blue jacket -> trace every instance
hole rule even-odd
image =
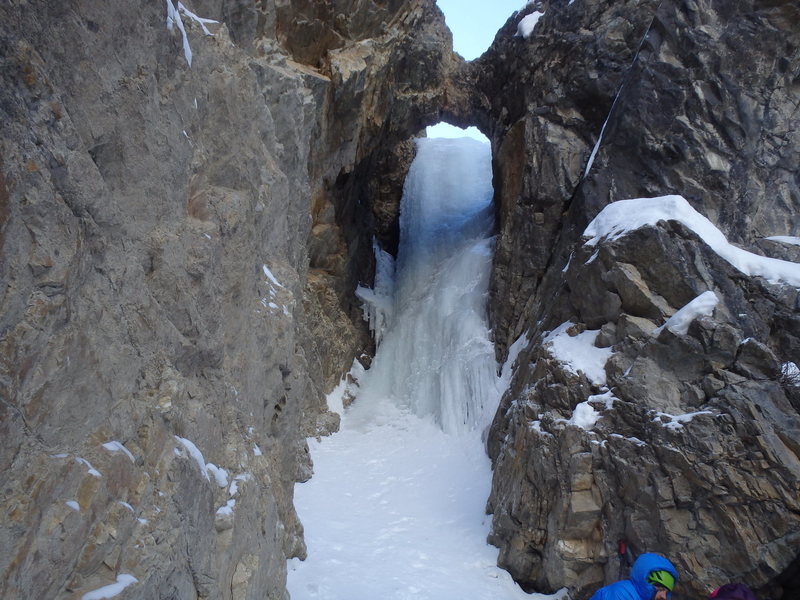
[[[655,587],[646,581],[647,576],[654,570],[663,570],[671,572],[677,584],[678,578],[677,571],[670,561],[658,554],[646,553],[639,556],[634,563],[629,580],[617,582],[602,588],[593,595],[590,600],[652,600],[655,594]]]

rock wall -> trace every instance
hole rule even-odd
[[[726,579],[744,579],[778,599],[798,591],[800,391],[784,366],[800,357],[797,289],[740,274],[688,229],[672,220],[592,248],[580,237],[586,225],[607,203],[626,198],[680,194],[746,249],[797,262],[797,249],[761,237],[800,234],[797,112],[798,8],[789,0],[571,0],[533,2],[509,20],[486,55],[468,64],[452,52],[450,34],[433,0],[196,0],[180,13],[176,1],[113,5],[90,0],[68,3],[15,0],[0,5],[0,276],[3,282],[0,321],[0,503],[0,594],[5,598],[74,598],[117,581],[130,598],[285,598],[285,558],[305,555],[301,526],[292,506],[292,487],[313,472],[304,439],[339,427],[323,398],[357,358],[367,364],[373,347],[352,290],[374,276],[373,239],[390,252],[397,246],[397,215],[403,179],[415,152],[409,138],[438,120],[479,127],[492,139],[498,230],[490,310],[499,358],[523,334],[529,341],[488,437],[496,474],[488,503],[501,562],[524,587],[546,592],[567,585],[577,599],[625,572],[615,553],[617,541],[670,555],[684,575],[684,593],[700,594]],[[611,354],[602,382],[557,361],[544,336],[568,321],[567,336],[591,335]],[[721,302],[685,332],[653,331],[693,297],[713,290]],[[536,10],[544,13],[529,38],[517,34],[517,22]],[[576,411],[599,415],[593,424],[575,418]]]
[[[499,231],[490,309],[499,352],[524,334],[530,342],[519,358],[515,379],[496,416],[488,446],[496,468],[488,509],[494,514],[491,541],[500,548],[500,561],[524,587],[549,592],[567,584],[578,599],[627,573],[617,553],[618,540],[626,540],[635,552],[656,551],[672,557],[682,575],[681,593],[701,597],[723,581],[744,580],[774,598],[795,598],[797,587],[799,462],[797,384],[782,366],[800,357],[800,309],[796,288],[743,275],[679,223],[667,222],[597,247],[584,246],[583,229],[608,203],[621,199],[680,194],[724,231],[730,240],[754,252],[797,261],[793,248],[760,239],[770,235],[798,235],[800,198],[795,170],[798,149],[797,76],[785,65],[798,57],[797,6],[790,2],[659,2],[537,2],[507,22],[489,52],[474,63],[475,77],[491,105]],[[545,335],[568,322],[570,336],[597,335],[595,345],[613,351],[600,384],[555,359]],[[669,316],[701,293],[711,290],[721,299],[711,315],[696,320],[686,333],[656,332]],[[535,10],[544,12],[530,38],[515,36],[517,22]],[[592,425],[577,418],[590,407],[600,418]],[[673,416],[701,413],[681,424]]]
[[[449,35],[433,2],[196,1],[180,12],[177,2],[105,3],[88,0],[74,3],[6,1],[0,8],[0,128],[0,272],[3,285],[0,319],[0,464],[2,468],[0,540],[0,595],[4,598],[74,598],[117,581],[129,598],[285,598],[286,558],[305,555],[301,526],[292,506],[293,485],[312,474],[305,437],[337,429],[337,417],[327,412],[323,396],[371,342],[352,295],[355,280],[369,279],[373,215],[371,194],[379,173],[355,185],[350,174],[381,168],[402,173],[411,158],[402,143],[423,126],[421,114],[435,110],[443,61],[451,59]]]

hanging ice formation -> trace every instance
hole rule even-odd
[[[491,154],[489,145],[469,138],[455,139],[421,139],[417,141],[418,152],[405,182],[400,219],[401,238],[396,263],[375,245],[377,272],[374,290],[360,288],[357,292],[364,303],[364,312],[379,344],[372,366],[364,378],[357,402],[365,403],[389,400],[398,407],[421,416],[432,415],[445,432],[452,433],[486,426],[496,406],[498,394],[497,366],[489,333],[485,307],[492,256]]]
[[[376,268],[373,288],[358,286],[356,290],[356,296],[362,300],[362,307],[364,319],[368,322],[376,344],[380,344],[382,336],[393,313],[393,301],[395,266],[395,261],[391,254],[381,249],[377,241],[373,238],[373,251],[375,256]]]

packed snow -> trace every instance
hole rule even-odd
[[[93,467],[89,461],[85,459],[80,457],[76,457],[75,461],[83,465],[87,468],[89,474],[97,478],[101,478],[102,474],[98,470]]]
[[[573,373],[583,372],[589,381],[600,386],[605,385],[606,381],[605,365],[612,353],[612,348],[599,348],[595,346],[596,337],[600,334],[599,330],[586,330],[575,335],[570,335],[569,330],[575,324],[567,321],[544,337],[543,345],[553,357],[561,362]]]
[[[517,31],[517,35],[526,39],[530,36],[539,20],[544,14],[543,12],[535,11],[530,14],[525,16],[518,24]]]
[[[792,362],[782,363],[781,371],[784,378],[790,382],[794,382],[796,385],[800,385],[800,368],[796,363]]]
[[[102,444],[103,448],[113,453],[120,452],[124,453],[131,461],[135,463],[135,459],[133,455],[124,445],[117,441],[112,441]]]
[[[178,441],[188,454],[197,464],[200,470],[201,474],[205,479],[209,480],[206,464],[202,453],[193,442],[185,438],[175,436],[176,440]]]
[[[642,440],[633,436],[627,436],[627,437],[617,433],[613,433],[609,435],[609,438],[614,438],[624,440],[632,443],[640,447],[648,445]],[[606,443],[604,441],[600,443]]]
[[[236,499],[229,499],[226,504],[218,508],[215,515],[232,515],[236,503]]]
[[[658,335],[665,327],[677,335],[686,335],[691,324],[695,319],[701,316],[710,316],[719,302],[719,299],[713,291],[706,291],[695,298],[675,313],[660,327],[653,331],[654,335]]]
[[[714,413],[710,411],[696,411],[698,412],[688,413],[680,415],[672,415],[661,412],[656,412],[653,420],[658,423],[662,424],[669,429],[676,431],[683,429],[684,424],[689,422],[699,415],[713,415]]]
[[[595,160],[600,147],[609,118],[613,111],[621,90],[621,87],[618,91],[608,115],[605,120],[601,128],[600,132],[591,152],[585,168],[583,178],[587,177]]]
[[[129,574],[121,574],[116,577],[116,583],[105,586],[83,595],[81,600],[104,600],[116,597],[126,588],[131,585],[139,581],[133,576]]]
[[[589,430],[594,427],[601,415],[587,400],[577,405],[573,411],[573,416],[566,422],[582,429]]]
[[[788,236],[771,236],[766,238],[766,239],[783,243],[790,245],[800,245],[800,237]]]
[[[762,277],[772,283],[784,283],[800,288],[800,264],[758,255],[748,252],[729,243],[723,233],[710,221],[694,209],[681,195],[671,195],[662,197],[621,200],[607,205],[588,226],[584,232],[584,236],[590,238],[585,244],[592,246],[598,244],[601,240],[612,241],[624,236],[627,232],[647,226],[653,226],[661,220],[672,220],[680,222],[693,231],[714,251],[733,266],[746,275]]]
[[[601,417],[602,413],[593,405],[602,402],[605,410],[611,410],[616,399],[611,390],[604,393],[590,396],[586,401],[580,403],[576,406],[570,419],[566,420],[558,420],[585,430],[591,430],[596,424]]]
[[[222,488],[227,487],[228,483],[228,472],[212,463],[206,463],[206,471],[213,477],[215,482],[217,483],[218,487]]]
[[[177,436],[174,438],[179,442],[186,452],[195,462],[198,466],[203,477],[207,480],[211,481],[210,474],[217,486],[223,488],[228,486],[228,479],[229,475],[228,471],[215,465],[214,463],[206,463],[203,454],[191,440]],[[176,455],[181,455],[180,451],[176,449]]]
[[[217,21],[200,17],[186,8],[182,2],[178,2],[176,7],[171,0],[166,0],[167,8],[167,13],[166,24],[169,31],[173,31],[173,27],[177,27],[181,34],[184,56],[190,68],[191,67],[193,55],[183,21],[181,17],[181,14],[198,23],[206,35],[213,36],[206,26],[206,24],[219,23]],[[188,138],[184,130],[184,134]]]
[[[528,343],[524,336],[514,344],[500,378],[488,332],[485,303],[491,259],[491,175],[489,146],[467,138],[456,140],[419,140],[418,153],[407,179],[401,207],[401,241],[392,281],[362,296],[376,322],[383,323],[381,341],[369,372],[355,362],[353,371],[327,399],[330,408],[343,412],[341,432],[310,444],[315,472],[311,480],[295,487],[295,504],[305,530],[308,559],[289,561],[288,589],[293,600],[465,600],[532,600],[545,596],[525,594],[506,572],[496,567],[497,549],[485,543],[491,521],[484,511],[490,488],[491,470],[481,437],[491,418],[518,353]],[[344,395],[356,396],[348,410],[342,409]]]
[[[238,487],[240,483],[248,481],[252,479],[252,475],[249,473],[242,473],[242,474],[235,476],[233,480],[230,485],[228,492],[231,498],[238,494]]]
[[[527,335],[521,335],[509,348],[507,357],[501,369],[500,382],[500,389],[505,390],[511,382],[511,378],[513,374],[513,369],[520,353],[528,347],[530,341]]]

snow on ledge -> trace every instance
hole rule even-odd
[[[763,277],[771,283],[784,283],[800,288],[800,264],[753,254],[730,244],[723,233],[710,221],[691,207],[684,197],[677,195],[670,195],[661,197],[621,200],[606,206],[587,227],[583,235],[590,238],[584,245],[594,246],[602,241],[613,241],[636,229],[654,225],[661,220],[672,220],[680,222],[693,231],[721,257],[746,275]]]
[[[118,441],[113,440],[106,443],[102,444],[102,447],[108,451],[114,453],[119,452],[123,452],[131,461],[131,462],[135,463],[135,459],[133,455],[123,444]]]
[[[75,460],[80,464],[84,465],[87,469],[89,474],[97,478],[101,478],[102,474],[96,469],[92,465],[89,461],[81,457],[76,457]]]
[[[501,368],[500,382],[503,390],[507,389],[512,378],[516,361],[520,353],[528,347],[530,341],[527,334],[523,334],[508,348],[508,355],[504,363]]]
[[[600,330],[586,330],[576,336],[570,336],[567,330],[575,324],[567,321],[551,332],[544,338],[543,344],[554,358],[564,364],[569,370],[575,374],[582,371],[589,381],[600,386],[605,385],[606,381],[605,365],[612,353],[612,348],[598,348],[594,344]]]
[[[228,486],[228,471],[222,468],[218,467],[212,463],[206,463],[206,470],[214,479],[219,488],[224,488]]]
[[[705,410],[681,415],[672,415],[661,412],[656,413],[653,419],[654,422],[662,424],[666,428],[676,431],[683,429],[683,424],[692,421],[696,416],[705,415],[712,415],[715,413]],[[667,422],[663,422],[662,418],[668,418]]]
[[[193,442],[185,438],[175,436],[176,440],[180,443],[189,455],[197,464],[200,470],[201,474],[206,480],[210,480],[207,470],[203,454],[201,452]]]
[[[112,598],[118,595],[126,588],[134,583],[139,582],[134,576],[127,574],[119,574],[116,579],[116,583],[108,585],[85,594],[82,596],[81,600],[103,600]]]
[[[525,39],[529,38],[539,20],[543,15],[545,14],[539,11],[535,11],[532,13],[527,15],[518,23],[517,30],[517,36],[521,36]]]
[[[231,515],[233,514],[236,501],[235,499],[229,499],[226,504],[218,508],[215,515]]]
[[[574,409],[570,419],[555,419],[556,422],[574,426],[587,431],[592,430],[603,414],[590,403],[604,401],[604,410],[611,410],[616,398],[611,391],[606,391],[600,394],[590,396],[587,400],[578,404]]]
[[[713,291],[706,291],[698,296],[676,312],[662,326],[657,328],[653,331],[653,335],[657,336],[665,327],[677,335],[687,335],[690,324],[698,317],[703,316],[710,316],[718,303],[719,299]]]
[[[764,239],[782,243],[790,245],[796,245],[800,246],[800,237],[788,236],[771,236]]]
[[[627,437],[617,433],[611,433],[608,437],[622,440],[631,442],[632,443],[639,447],[647,446],[647,443],[640,439],[633,436],[627,436]]]

